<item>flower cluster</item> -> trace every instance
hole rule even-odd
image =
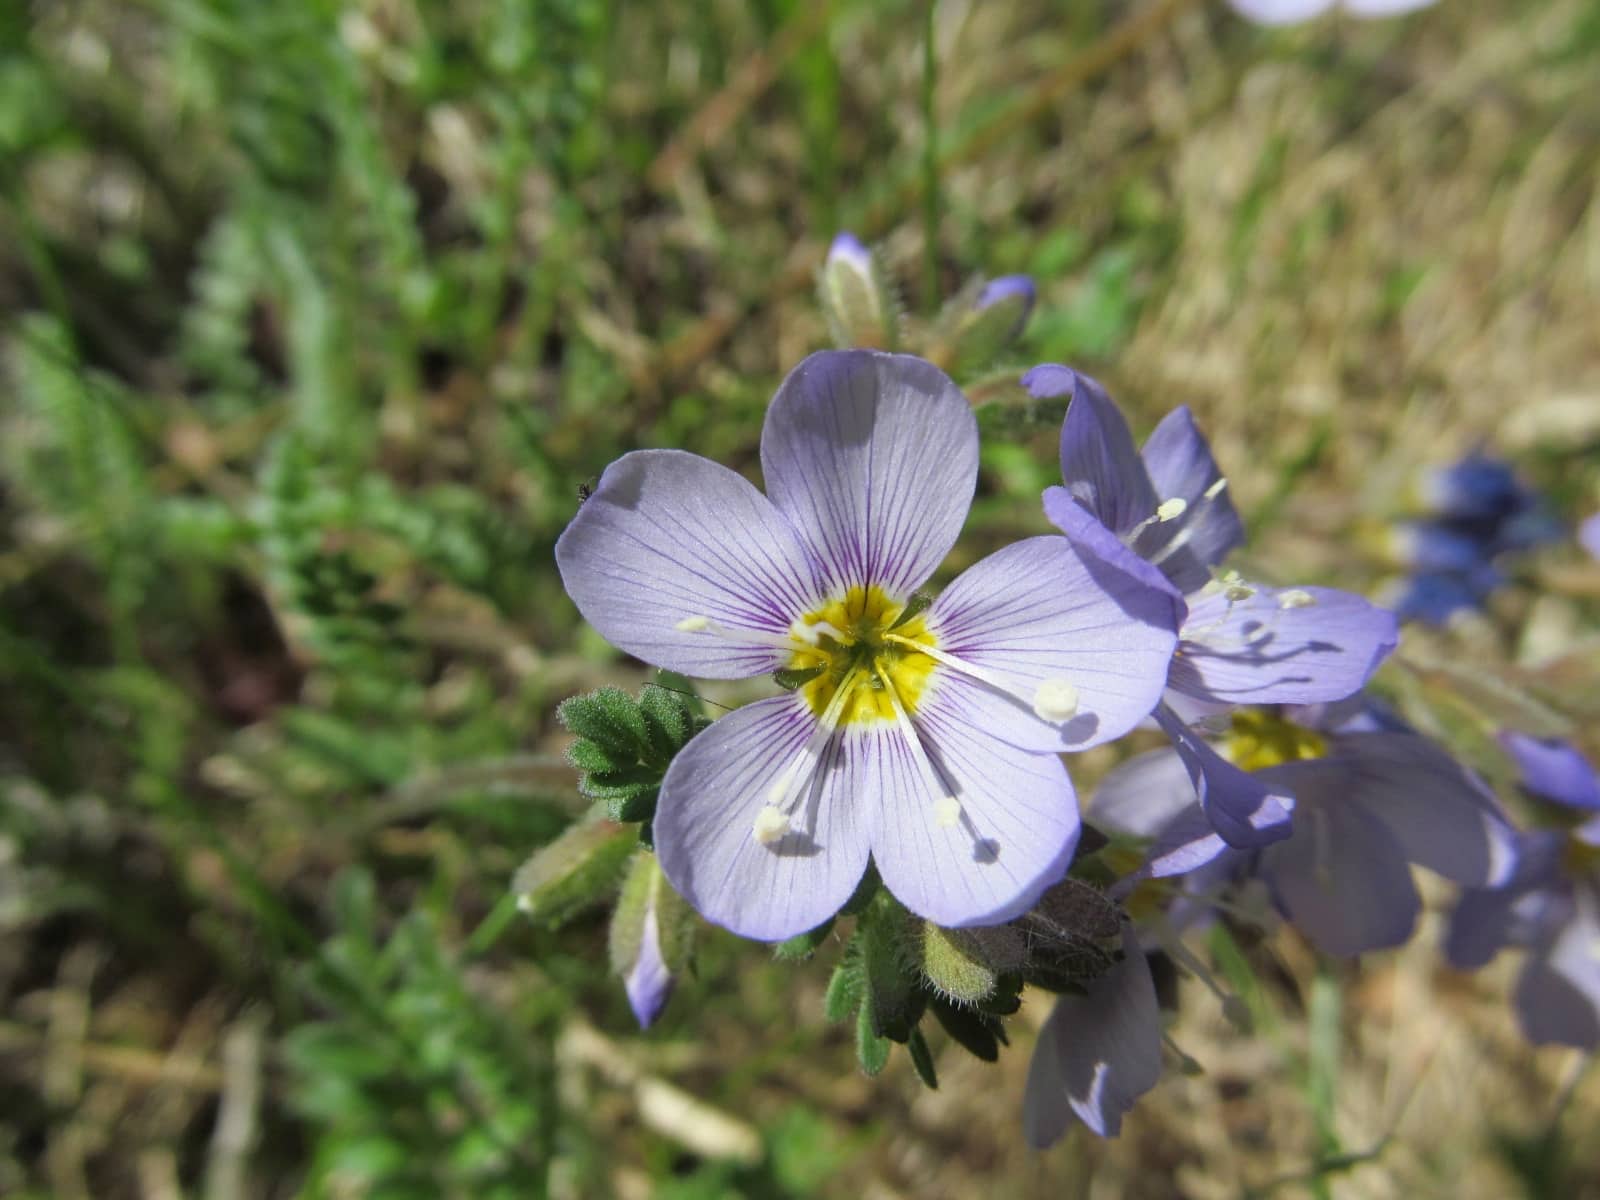
[[[585,826],[571,860],[614,881],[629,863],[612,935],[613,960],[641,1025],[654,1021],[688,955],[687,911],[797,959],[814,954],[842,915],[856,921],[827,993],[830,1017],[856,1017],[862,1065],[875,1072],[898,1040],[930,1087],[937,1077],[919,1022],[928,1014],[978,1057],[994,1058],[1025,984],[1057,994],[1036,1046],[1024,1097],[1024,1133],[1044,1147],[1077,1121],[1106,1137],[1162,1073],[1165,1023],[1148,955],[1158,950],[1207,981],[1236,1020],[1240,1009],[1182,946],[1184,930],[1224,912],[1286,923],[1326,955],[1352,956],[1404,943],[1421,913],[1415,866],[1463,886],[1447,949],[1452,962],[1472,967],[1512,944],[1529,952],[1518,1000],[1531,1039],[1592,1046],[1600,1039],[1600,781],[1572,747],[1506,735],[1529,793],[1584,812],[1572,829],[1520,834],[1482,779],[1368,693],[1369,680],[1398,644],[1397,615],[1345,590],[1248,577],[1227,562],[1246,537],[1225,477],[1188,409],[1171,411],[1140,446],[1105,388],[1069,367],[1044,363],[1020,377],[1033,411],[1063,410],[1060,483],[1040,497],[1052,532],[1003,545],[930,590],[961,535],[979,478],[979,424],[967,395],[928,358],[862,347],[815,353],[783,380],[767,411],[759,448],[764,492],[737,472],[681,450],[636,450],[608,466],[555,547],[562,581],[583,616],[616,647],[678,679],[772,679],[772,692],[709,722],[677,701],[598,694],[563,706],[586,791],[612,808]],[[1431,521],[1411,527],[1419,551],[1459,537],[1480,563],[1514,543],[1535,508],[1507,470],[1477,455],[1430,480]],[[875,258],[847,235],[833,245],[819,284],[838,336],[894,342],[900,328]],[[955,338],[1014,339],[1034,299],[1031,282],[1003,277],[961,300]],[[1063,756],[1119,738],[1142,724],[1160,729],[1171,745],[1127,759],[1101,782],[1084,821]],[[557,853],[526,877],[555,895],[575,873]],[[633,821],[648,849],[616,840]]]

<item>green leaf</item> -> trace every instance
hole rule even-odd
[[[645,726],[650,759],[663,763],[669,762],[690,738],[693,731],[693,717],[686,698],[661,686],[646,685],[640,695],[638,710]]]
[[[858,1014],[857,1025],[857,1055],[862,1069],[869,1077],[878,1075],[887,1063],[891,1048],[891,1041],[878,1035],[873,1026],[870,1007],[864,1005]]]
[[[856,939],[866,981],[865,1009],[869,1015],[874,1033],[901,1042],[906,1041],[920,1016],[925,995],[917,985],[913,944],[916,934],[911,919],[902,906],[885,892],[881,893],[861,916]]]
[[[920,1030],[913,1030],[907,1044],[911,1060],[916,1072],[926,1086],[931,1090],[936,1090],[938,1085],[936,1071],[930,1050]]]
[[[597,743],[581,737],[569,746],[566,753],[567,760],[572,766],[585,773],[602,773],[625,769],[633,765],[632,755],[625,755],[620,758]]]
[[[558,716],[563,726],[576,735],[593,742],[622,761],[636,761],[648,752],[648,731],[636,701],[620,688],[607,687],[588,694],[569,698],[558,707]]]

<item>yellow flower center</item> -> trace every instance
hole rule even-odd
[[[797,672],[818,672],[799,689],[813,712],[820,717],[832,706],[841,688],[848,689],[838,711],[837,726],[896,721],[895,706],[886,688],[892,687],[907,715],[915,713],[937,663],[916,646],[936,647],[937,640],[920,614],[901,620],[906,607],[875,586],[853,586],[842,596],[799,618],[794,630],[808,646],[793,653],[788,669]]]
[[[1324,757],[1327,747],[1326,740],[1318,734],[1269,713],[1254,710],[1236,712],[1232,715],[1231,728],[1219,748],[1223,756],[1242,770],[1254,771],[1288,762]]]

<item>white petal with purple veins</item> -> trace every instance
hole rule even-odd
[[[956,541],[967,515],[976,483],[979,434],[967,400],[952,381],[929,362],[910,356],[860,350],[813,354],[784,380],[768,410],[761,440],[761,458],[769,497],[805,540],[836,594],[854,586],[877,585],[895,599],[904,599],[929,578]]]
[[[1079,835],[1079,815],[1070,779],[1056,755],[1023,753],[998,741],[957,712],[925,708],[916,716],[916,746],[899,727],[882,726],[846,731],[841,788],[873,813],[872,853],[885,886],[913,912],[946,927],[998,924],[1020,915],[1065,874]]]
[[[932,704],[941,696],[960,704],[968,718],[994,737],[1033,751],[1079,749],[1119,737],[1147,716],[1160,697],[1175,640],[1178,600],[1061,537],[1027,538],[986,557],[952,582],[930,606],[925,619],[937,638],[939,652],[968,667],[942,666]]]
[[[773,942],[812,929],[835,914],[858,885],[867,865],[874,795],[852,789],[861,769],[836,734],[799,790],[785,834],[758,839],[757,822],[770,807],[773,785],[799,759],[819,724],[798,693],[759,701],[721,717],[675,757],[663,781],[653,828],[657,854],[667,879],[704,917],[743,936]]]
[[[739,474],[699,456],[672,450],[630,452],[609,466],[556,545],[556,558],[566,589],[586,619],[612,644],[651,664],[699,677],[738,678],[769,672],[787,664],[793,650],[779,647],[794,619],[815,606],[820,593],[812,563],[795,532],[767,499]]]

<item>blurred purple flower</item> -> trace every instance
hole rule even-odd
[[[1096,827],[1151,839],[1144,875],[1163,877],[1204,869],[1209,883],[1257,877],[1266,885],[1277,910],[1323,950],[1342,957],[1400,944],[1410,936],[1421,905],[1409,869],[1415,863],[1468,886],[1499,886],[1511,878],[1516,864],[1516,834],[1490,793],[1477,778],[1426,738],[1388,728],[1385,720],[1339,705],[1236,714],[1221,750],[1269,787],[1296,797],[1291,837],[1251,852],[1232,848],[1212,831],[1170,749],[1133,758],[1106,776],[1087,814]]]
[[[1596,513],[1584,521],[1579,527],[1578,538],[1581,546],[1593,557],[1600,560],[1600,513]]]
[[[1394,593],[1393,604],[1401,619],[1443,626],[1462,613],[1481,609],[1506,579],[1500,565],[1506,557],[1562,538],[1562,529],[1537,493],[1519,480],[1510,464],[1477,449],[1456,462],[1427,472],[1418,488],[1421,505],[1431,514],[1425,519],[1403,521],[1390,536],[1390,551],[1410,572]]]
[[[1029,1068],[1023,1103],[1023,1130],[1030,1145],[1041,1150],[1060,1139],[1074,1115],[1101,1137],[1117,1136],[1124,1113],[1158,1081],[1162,1064],[1162,1024],[1149,964],[1130,926],[1124,931],[1122,960],[1088,986],[1084,995],[1061,995],[1040,1033]]]
[[[1466,889],[1452,916],[1445,943],[1446,957],[1460,969],[1482,967],[1507,945],[1526,949],[1528,956],[1513,999],[1524,1034],[1535,1044],[1555,1043],[1590,1050],[1600,1047],[1600,814],[1590,815],[1569,835],[1556,830],[1539,830],[1523,836],[1517,871],[1503,887]],[[1600,807],[1600,781],[1590,763],[1572,746],[1507,731],[1500,739],[1518,764],[1524,788],[1534,795],[1592,814]]]
[[[1231,7],[1242,16],[1259,24],[1284,25],[1306,22],[1335,9],[1357,18],[1378,18],[1406,14],[1431,5],[1434,0],[1228,0]]]
[[[1271,780],[1242,771],[1222,758],[1188,727],[1184,714],[1212,713],[1241,705],[1308,704],[1341,699],[1358,691],[1397,643],[1395,616],[1350,593],[1320,587],[1276,588],[1250,583],[1231,573],[1218,577],[1214,571],[1245,536],[1227,493],[1227,483],[1186,406],[1176,409],[1160,422],[1139,453],[1121,412],[1096,381],[1065,366],[1046,364],[1031,369],[1021,380],[1035,397],[1071,397],[1059,444],[1065,485],[1044,491],[1045,514],[1071,541],[1113,559],[1129,547],[1147,562],[1154,586],[1163,577],[1186,596],[1187,610],[1169,671],[1165,701],[1153,715],[1178,750],[1209,825],[1229,844],[1248,848],[1287,838],[1294,799]]]
[[[661,866],[672,885],[707,918],[752,939],[778,940],[819,926],[848,900],[871,858],[889,890],[912,911],[943,926],[996,924],[1021,914],[1062,875],[1080,826],[1071,784],[1057,752],[1099,744],[1129,730],[1156,704],[1175,640],[1176,598],[1142,580],[1139,559],[1086,553],[1058,536],[1025,539],[979,561],[920,612],[909,604],[961,532],[976,482],[979,437],[968,400],[942,372],[922,359],[867,350],[813,354],[786,378],[768,410],[760,447],[768,496],[729,469],[679,450],[636,451],[611,464],[558,543],[556,555],[567,591],[587,619],[617,647],[657,666],[703,677],[738,678],[784,670],[796,690],[748,705],[719,719],[675,757],[663,782],[652,829]]]
[[[624,977],[624,987],[632,1009],[641,1028],[648,1028],[660,1013],[670,996],[673,984],[673,977],[662,953],[657,915],[653,905],[645,912],[641,941],[636,959]]]
[[[868,247],[853,234],[846,230],[837,234],[831,244],[825,260],[825,264],[842,263],[864,276],[870,276],[873,270],[872,256]]]

